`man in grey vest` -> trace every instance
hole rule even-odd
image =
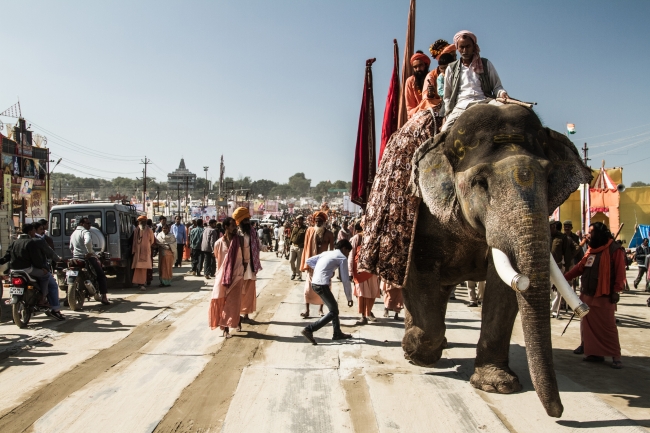
[[[480,49],[477,43],[477,38],[472,32],[464,30],[457,33],[454,37],[454,42],[461,58],[449,64],[446,70],[444,85],[444,107],[446,116],[442,131],[448,130],[458,118],[471,106],[480,103],[486,103],[502,105],[494,99],[500,97],[509,97],[502,84],[495,68],[489,60],[480,57]]]

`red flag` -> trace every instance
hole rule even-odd
[[[359,121],[352,180],[351,197],[351,201],[365,209],[376,170],[375,145],[376,147],[375,132],[374,106],[372,82],[372,71],[371,66],[377,60],[375,58],[366,60],[364,86]]]
[[[386,103],[383,122],[378,164],[380,164],[385,147],[393,133],[397,130],[399,103],[399,92],[400,88],[399,79],[399,70],[398,47],[397,40],[394,38],[394,66],[389,87]]]
[[[415,27],[416,13],[416,0],[411,0],[410,5],[407,23],[407,27],[406,40],[404,48],[404,53],[402,69],[401,86],[399,109],[398,128],[400,128],[408,121],[408,116],[404,94],[404,90],[406,81],[413,73],[413,69],[410,63],[410,59],[414,52]]]

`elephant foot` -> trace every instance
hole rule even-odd
[[[435,343],[425,336],[425,332],[418,328],[412,327],[406,330],[402,343],[402,347],[404,351],[404,357],[416,365],[424,367],[432,367],[441,358],[443,349],[447,346],[447,339],[443,337],[441,343]]]
[[[488,392],[506,394],[520,391],[522,387],[516,374],[508,367],[500,367],[492,365],[487,365],[479,367],[475,367],[475,371],[470,380],[471,385],[478,389]]]

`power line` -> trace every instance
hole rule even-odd
[[[66,142],[71,146],[75,146],[85,151],[89,150],[89,146],[82,145],[59,135],[37,124],[30,120],[29,123],[39,129]],[[139,155],[123,155],[111,154],[111,153],[94,150],[92,152],[108,157],[127,158],[137,158],[142,157]]]
[[[100,178],[108,180],[112,180],[111,178],[94,174],[89,173],[79,170],[76,168],[68,166],[62,163],[61,162],[61,167],[66,168],[72,171],[84,174],[91,177]]]
[[[605,147],[622,142],[623,142],[630,139],[648,135],[650,134],[650,131],[648,131],[643,133],[635,135],[620,138],[604,142],[598,143],[595,144],[597,145],[591,146],[594,148]]]
[[[58,154],[54,152],[51,152],[51,155],[58,157],[65,158],[65,161],[91,170],[103,171],[102,172],[117,174],[126,174],[124,175],[132,174],[136,174],[140,172],[118,172],[101,169],[83,164],[77,162],[70,159],[66,156]]]
[[[51,139],[48,142],[48,144],[55,144],[65,148],[75,153],[84,155],[99,159],[106,160],[110,160],[124,162],[134,162],[138,160],[137,158],[115,158],[93,153],[93,151],[83,149],[79,149]]]
[[[634,147],[639,145],[650,141],[650,138],[646,138],[648,139],[641,140],[634,143],[632,143],[622,147],[604,152],[599,153],[592,156],[597,156],[609,154],[614,153],[627,148]]]
[[[609,135],[616,134],[622,132],[630,131],[631,130],[640,128],[646,126],[650,126],[650,123],[646,124],[630,128],[614,132],[604,134],[593,136],[581,138],[581,140],[591,139],[592,138],[596,138]]]

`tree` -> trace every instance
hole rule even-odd
[[[281,184],[276,186],[272,189],[271,190],[268,195],[271,197],[274,197],[279,196],[284,199],[289,198],[295,196],[294,192],[291,187],[287,184],[285,183],[286,184]]]
[[[637,187],[650,186],[650,184],[640,181],[634,181],[636,182],[632,182],[630,186],[633,187]]]
[[[289,178],[289,182],[288,183],[292,190],[298,195],[303,195],[303,196],[308,194],[310,190],[311,180],[306,178],[304,173],[300,172],[295,174]]]
[[[252,192],[256,195],[261,194],[266,197],[270,198],[274,198],[276,197],[269,194],[273,188],[279,185],[278,183],[273,181],[264,179],[260,179],[252,182],[251,187]]]

